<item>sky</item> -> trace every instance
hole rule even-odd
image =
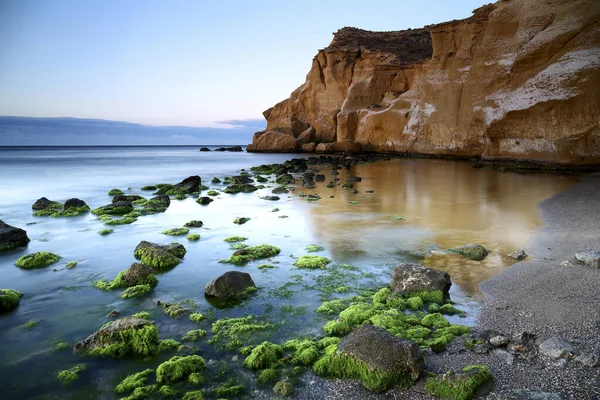
[[[229,127],[228,120],[260,119],[264,110],[285,99],[297,87],[303,83],[318,49],[326,47],[332,39],[332,33],[345,26],[381,31],[408,29],[470,16],[472,10],[484,4],[483,0],[464,0],[451,2],[446,0],[312,1],[224,0],[220,1],[84,0],[0,0],[0,116],[95,118],[163,126]]]

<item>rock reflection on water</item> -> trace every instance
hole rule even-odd
[[[319,167],[327,178],[325,182],[317,182],[315,189],[296,189],[296,195],[301,191],[307,194],[318,193],[323,199],[308,206],[309,224],[322,245],[328,247],[336,261],[351,263],[355,258],[368,259],[379,262],[418,262],[431,267],[449,272],[454,283],[468,294],[479,295],[479,283],[496,275],[516,261],[505,256],[518,248],[527,249],[527,244],[534,231],[543,224],[538,211],[538,203],[576,183],[576,177],[547,174],[527,174],[473,169],[470,162],[432,160],[393,160],[388,162],[358,165],[349,170],[342,170],[334,177],[328,167]],[[435,251],[477,242],[493,251],[484,261],[473,261],[459,255]],[[354,194],[352,189],[343,189],[341,185],[352,176],[362,176],[362,182],[352,182],[359,193]],[[327,188],[325,184],[337,177],[341,179],[334,188]],[[405,217],[404,221],[392,219],[394,215]]]

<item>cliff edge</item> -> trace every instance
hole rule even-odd
[[[471,18],[397,32],[371,32],[355,28],[344,28],[335,33],[331,44],[317,53],[304,83],[285,100],[264,112],[268,129],[256,133],[247,150],[258,152],[311,152],[364,151],[423,154],[438,156],[479,157],[484,160],[522,160],[572,166],[600,165],[600,3],[596,0],[502,0],[477,9]]]

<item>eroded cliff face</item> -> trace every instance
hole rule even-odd
[[[329,47],[319,51],[304,84],[294,91],[288,99],[265,111],[268,135],[258,132],[247,151],[288,151],[311,150],[316,142],[316,151],[356,151],[401,152],[448,156],[481,157],[485,159],[520,159],[572,165],[600,164],[600,2],[596,0],[505,0],[477,9],[471,18],[430,26],[420,30],[375,33],[347,27],[338,31]],[[285,143],[285,148],[278,149],[274,142]]]

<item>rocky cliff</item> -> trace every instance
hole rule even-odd
[[[480,157],[484,160],[520,160],[577,166],[600,164],[600,0],[503,0],[475,10],[472,17],[417,29],[395,32],[371,32],[353,28],[344,28],[335,33],[332,43],[316,55],[305,83],[293,92],[290,97],[264,112],[268,122],[266,131],[256,133],[247,151],[366,151],[411,153],[441,156]]]

